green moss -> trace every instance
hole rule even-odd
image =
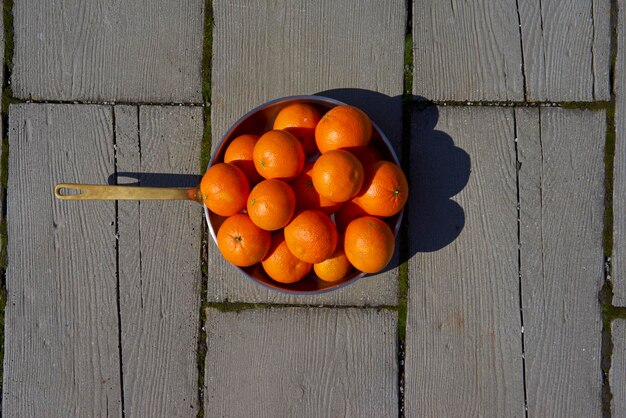
[[[3,366],[4,346],[4,315],[6,303],[7,293],[6,295],[6,290],[3,285],[0,289],[0,390],[2,386],[3,376],[3,369],[2,364]]]
[[[246,310],[257,309],[264,309],[272,307],[273,305],[266,303],[253,303],[231,302],[227,300],[223,302],[215,302],[207,303],[206,307],[210,308],[215,309],[221,312],[241,312]],[[280,307],[280,305],[276,305],[275,307]]]
[[[615,107],[611,106],[607,109],[606,120],[605,153],[604,158],[605,171],[604,184],[605,193],[604,196],[604,219],[603,244],[605,257],[610,257],[612,253],[613,239],[613,192],[614,170],[615,142]]]
[[[200,172],[203,173],[207,168],[210,160],[211,154],[212,141],[211,132],[211,118],[210,109],[209,105],[205,105],[203,111],[204,126],[203,135],[200,152]]]
[[[9,147],[8,138],[2,138],[2,146],[0,162],[0,186],[5,189],[7,188],[8,184],[8,165]]]
[[[204,417],[204,373],[207,345],[205,326],[207,315],[206,302],[208,273],[208,255],[207,251],[208,243],[208,227],[203,224],[202,233],[202,243],[200,251],[201,269],[201,277],[199,289],[200,295],[199,329],[198,333],[197,354],[198,386],[198,401],[199,401],[197,417],[201,418]]]
[[[4,273],[6,270],[8,265],[7,248],[7,222],[5,216],[0,222],[0,265],[1,273]],[[3,280],[1,285],[4,285],[4,280]],[[2,275],[4,279],[4,275],[4,274]]]
[[[14,42],[13,10],[13,0],[3,0],[3,13],[4,35],[4,64],[10,72],[13,68]],[[6,84],[8,80],[5,80],[5,84]]]
[[[413,83],[413,44],[411,32],[405,36],[404,62],[404,94],[409,97],[410,97],[412,93]]]
[[[213,5],[211,0],[205,0],[205,24],[202,63],[202,90],[204,103],[206,104],[210,103],[211,95],[211,82],[212,60],[213,26],[214,27]]]
[[[207,169],[211,154],[211,112],[210,108],[211,94],[211,78],[213,31],[213,6],[211,0],[205,0],[204,19],[204,31],[202,65],[202,78],[203,112],[203,135],[199,159],[201,174]],[[201,268],[202,276],[200,286],[200,306],[197,357],[198,379],[198,399],[199,403],[197,417],[204,418],[204,365],[206,357],[206,333],[205,328],[208,304],[206,302],[208,271],[207,249],[208,245],[208,230],[206,225],[203,229],[203,241],[201,247]]]
[[[204,125],[203,138],[201,146],[200,159],[200,172],[204,172],[208,165],[211,154],[211,113],[210,109],[211,97],[211,82],[212,58],[213,30],[214,26],[213,5],[211,0],[205,0],[205,12],[204,16],[205,22],[203,45],[202,66],[202,91],[204,106],[203,115]]]
[[[578,109],[596,111],[606,110],[612,106],[612,102],[608,101],[595,101],[591,102],[558,102],[557,105],[565,109]]]

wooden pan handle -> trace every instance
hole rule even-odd
[[[60,183],[54,188],[54,193],[57,198],[63,200],[193,200],[202,203],[202,199],[198,187],[190,188],[169,188],[105,185],[83,184]],[[71,191],[75,192],[70,194]]]

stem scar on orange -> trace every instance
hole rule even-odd
[[[335,225],[328,215],[318,210],[305,210],[296,215],[288,225],[284,229],[285,240],[290,251],[298,258],[309,263],[318,263],[325,260],[332,255],[336,247],[338,240],[338,233]]]
[[[257,171],[266,179],[275,178],[283,180],[291,180],[298,176],[304,167],[305,159],[304,153],[302,145],[293,135],[288,132],[280,130],[271,130],[262,135],[257,142],[253,151],[253,159]]]
[[[253,222],[261,228],[270,231],[278,230],[288,224],[294,214],[296,205],[296,198],[294,193],[290,186],[283,181],[275,179],[268,179],[260,182],[253,188],[248,197],[247,210],[248,214]]]
[[[282,108],[274,120],[273,129],[280,130],[284,130],[294,135],[302,143],[305,155],[311,155],[317,151],[315,139],[315,129],[317,124],[321,118],[319,111],[313,106],[305,103],[295,103]]]
[[[236,214],[226,219],[218,231],[217,236],[217,243],[220,251],[226,260],[237,266],[244,267],[253,265],[261,261],[265,256],[270,248],[271,238],[270,233],[258,227],[252,222],[247,214]]]
[[[287,284],[296,282],[304,278],[310,271],[312,267],[312,263],[307,263],[299,259],[292,254],[288,248],[285,241],[284,235],[282,229],[273,234],[271,240],[271,245],[266,256],[261,263],[263,268],[270,278],[278,282]]]
[[[406,203],[408,198],[409,193],[407,180],[402,170],[394,163],[387,161],[379,161],[373,165],[371,169],[366,173],[366,178],[361,191],[352,201],[362,207],[368,214],[376,216],[386,217],[394,215],[400,212]]]
[[[250,191],[248,180],[243,171],[234,165],[227,163],[218,163],[209,168],[202,177],[200,185],[200,189],[203,200],[206,206],[213,212],[222,216],[230,216],[238,213],[246,207],[247,198]]]
[[[313,184],[317,192],[322,196],[334,202],[345,202],[356,196],[361,189],[364,179],[364,171],[361,163],[352,153],[342,150],[331,150],[321,155],[316,161],[313,168],[312,175]]]
[[[372,135],[372,123],[368,116],[361,110],[353,106],[341,105],[328,111],[322,118],[316,127],[315,134],[316,143],[318,148],[322,154],[333,149],[347,148],[364,146],[368,145]]]
[[[395,247],[395,238],[389,226],[383,221],[370,215],[353,220],[346,229],[344,240],[344,247],[346,255],[351,264],[357,269],[366,273],[376,273],[384,269],[391,259],[393,255]]]

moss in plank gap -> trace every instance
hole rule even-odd
[[[0,187],[6,190],[8,183],[8,165],[9,147],[8,138],[2,138],[0,164]]]
[[[226,300],[222,302],[211,302],[206,304],[206,307],[209,308],[215,309],[221,312],[241,312],[246,310],[259,309],[265,309],[269,308],[273,306],[278,307],[282,305],[273,305],[266,303],[254,303],[232,302]]]
[[[4,328],[5,330],[4,321],[4,316],[7,296],[6,289],[3,285],[0,289],[0,394],[2,389],[3,375],[3,369],[4,343],[5,339],[4,338]]]
[[[2,275],[1,281],[3,288],[5,285],[4,273],[6,270],[8,265],[7,246],[7,222],[5,217],[0,222],[0,267]]]
[[[3,87],[2,96],[1,110],[2,112],[4,121],[6,122],[8,117],[9,106],[12,104],[26,103],[26,101],[12,97],[12,94],[10,86],[6,85]],[[9,77],[6,74],[5,77]]]
[[[604,220],[603,243],[605,257],[610,257],[612,253],[613,241],[613,193],[614,171],[615,141],[616,141],[615,120],[615,105],[607,108],[606,121],[605,157],[604,158],[605,169],[604,186],[605,191],[604,198]]]
[[[7,68],[9,72],[13,70],[14,42],[13,10],[13,0],[3,0],[3,13],[4,35],[4,64]],[[9,81],[5,80],[5,84]]]
[[[198,333],[197,356],[198,380],[198,398],[199,404],[198,409],[197,418],[204,418],[204,372],[207,346],[205,325],[207,316],[206,301],[208,274],[208,262],[207,258],[208,236],[208,228],[205,224],[202,229],[202,243],[200,252],[201,266],[201,277],[199,289],[200,295],[199,329]]]
[[[594,111],[598,111],[605,110],[612,106],[612,103],[609,101],[595,101],[593,102],[556,102],[557,105],[565,109],[577,109]]]
[[[210,160],[211,154],[212,141],[211,132],[211,111],[209,105],[205,105],[203,112],[204,126],[203,135],[200,152],[200,172],[203,173],[207,168]]]
[[[404,91],[405,97],[410,97],[412,93],[413,83],[413,45],[412,36],[410,33],[405,36],[404,62]]]
[[[611,95],[613,102],[615,97],[615,73],[617,61],[618,37],[618,23],[619,7],[620,0],[611,0],[610,5],[610,43],[609,78]]]
[[[205,0],[205,24],[203,45],[202,68],[202,92],[205,105],[206,104],[210,103],[211,93],[211,82],[212,60],[213,26],[214,27],[213,5],[211,0]]]

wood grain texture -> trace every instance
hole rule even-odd
[[[598,297],[603,281],[603,254],[602,241],[603,221],[605,113],[554,108],[516,109],[519,162],[521,269],[525,346],[527,399],[529,416],[600,416],[602,379],[600,366],[602,321]]]
[[[415,238],[410,242],[408,312],[406,337],[405,400],[407,417],[434,416],[458,417],[477,416],[524,417],[524,391],[519,298],[515,147],[513,110],[487,107],[429,107],[424,111],[413,111],[411,129],[411,182],[413,189],[409,209],[409,234]],[[457,223],[449,226],[446,218],[434,225],[429,217],[438,208]],[[450,233],[449,228],[461,229],[457,236]],[[441,203],[442,196],[452,201]]]
[[[613,196],[613,240],[612,263],[612,275],[614,296],[613,305],[626,307],[626,81],[623,76],[626,72],[626,7],[619,7],[617,35],[618,41],[616,65],[616,74],[620,75],[615,78],[615,152],[613,165],[614,169]]]
[[[609,374],[609,379],[611,390],[613,396],[611,402],[611,412],[613,417],[622,417],[626,416],[626,320],[620,319],[612,321],[612,332],[613,350],[611,360],[611,368]]]
[[[224,313],[212,309],[208,310],[206,327],[207,337],[204,408],[205,417],[244,417],[253,416],[262,418],[295,417],[390,417],[398,415],[396,337],[397,315],[394,311],[363,309],[334,309],[274,308],[269,309]]]
[[[196,349],[197,345],[200,273],[200,254],[202,210],[195,202],[166,201],[118,202],[119,234],[119,268],[122,350],[125,410],[127,416],[195,416],[198,407]],[[177,180],[175,175],[193,173],[196,169],[202,135],[202,109],[198,107],[148,107],[115,106],[117,173],[140,173],[139,184],[143,186],[189,186],[190,180]]]
[[[519,5],[527,96],[529,100],[550,101],[589,101],[610,99],[609,80],[610,34],[610,0],[519,0]]]
[[[413,0],[413,94],[432,100],[507,100],[518,101],[524,99],[524,91],[522,69],[522,60],[515,0],[496,1],[484,0],[470,2],[457,0],[444,1],[434,0]]]
[[[360,107],[365,110],[387,135],[399,153],[402,133],[402,104],[404,31],[406,13],[404,1],[398,0],[382,2],[371,0],[360,2],[358,7],[348,0],[313,3],[303,0],[290,3],[288,7],[279,2],[265,0],[256,2],[238,1],[214,1],[215,25],[214,30],[212,78],[212,135],[214,148],[228,128],[249,110],[269,100],[288,95],[320,93]],[[367,305],[396,304],[398,269],[360,281],[341,290],[314,297],[294,297],[267,290],[249,281],[228,265],[219,254],[216,245],[209,243],[209,276],[207,297],[209,301],[232,301],[253,302]]]
[[[26,0],[14,2],[15,51],[12,84],[14,96],[25,99],[60,100],[172,102],[201,102],[201,62],[203,38],[204,0],[169,1],[165,0],[129,2],[98,0],[94,1],[66,0],[48,2]]]
[[[115,249],[115,210],[113,202],[68,202],[55,200],[52,191],[57,182],[99,183],[114,171],[112,116],[110,107],[85,105],[52,105],[24,104],[9,106],[10,170],[8,188],[8,268],[6,276],[8,297],[5,314],[5,346],[2,415],[6,417],[83,416],[121,415]]]

